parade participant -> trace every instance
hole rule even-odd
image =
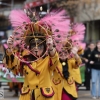
[[[20,66],[20,64],[19,60],[15,57],[14,56],[11,52],[11,49],[10,51],[8,47],[6,44],[7,48],[5,48],[6,52],[5,51],[5,56],[3,60],[4,66],[5,67],[9,70],[9,74],[10,72],[14,72],[11,74],[14,74],[15,77],[17,77],[15,76],[19,74],[19,70],[21,70],[19,64]],[[13,82],[9,82],[8,84],[10,88],[11,92],[13,89],[14,91],[13,97],[18,97],[19,91],[22,86],[23,82],[20,82],[22,83],[11,81]],[[19,44],[20,40],[16,40],[17,44],[16,42],[16,48],[14,48],[14,52],[19,52],[19,49],[21,49],[19,46]],[[24,50],[21,50],[21,54],[22,56],[27,55],[28,52],[26,50],[22,51]],[[17,66],[17,68],[14,67]],[[18,63],[18,67],[17,65]]]
[[[84,40],[85,29],[85,26],[81,23],[75,23],[73,24],[72,22],[71,27],[71,29],[69,33],[70,34],[71,34],[70,38],[72,41],[72,46],[75,46],[79,48],[78,52],[77,53],[79,56],[82,55],[85,48],[85,43],[81,42]],[[77,89],[80,84],[81,86],[82,81],[80,72],[80,68],[78,67],[77,69],[73,69],[73,73],[74,79],[76,83],[76,87]]]
[[[49,41],[48,42],[50,45],[52,47],[49,49],[50,57],[48,56],[43,59],[38,60],[40,61],[34,62],[28,66],[29,65],[24,65],[25,81],[28,81],[24,83],[21,93],[20,100],[24,100],[26,99],[30,100],[31,96],[30,97],[31,93],[34,95],[31,97],[35,99],[34,100],[39,97],[42,100],[46,99],[48,96],[50,100],[54,100],[53,99],[54,90],[53,92],[50,82],[51,84],[50,79],[50,74],[49,76],[50,72],[49,74],[50,67],[51,67],[53,66],[48,66],[49,61],[51,57],[51,60],[56,63],[58,58],[57,55],[57,54],[54,48],[53,49],[53,45],[52,43],[51,45]],[[45,48],[46,44],[41,44],[37,49],[35,44],[34,46],[34,41],[35,43],[34,39],[30,38],[32,39],[28,39],[31,40],[30,47],[32,51],[32,52],[36,53],[37,56],[41,56],[43,52],[44,49],[45,51]],[[9,44],[11,44],[11,40],[12,42],[11,37],[8,41]],[[37,42],[38,44],[41,40],[42,39],[38,39],[37,37]],[[43,94],[39,91],[41,91],[45,94]],[[51,38],[48,39],[51,39],[50,41],[51,41],[53,40]],[[46,76],[46,78],[44,74],[48,75]],[[49,92],[49,93],[47,92],[48,90]],[[29,58],[32,59],[34,58]],[[27,93],[26,95],[24,94]],[[37,93],[35,94],[32,93]],[[36,67],[36,69],[34,68]],[[37,71],[38,69],[38,73]],[[34,79],[34,80],[31,80],[33,79]],[[35,84],[34,81],[35,80]],[[26,87],[26,91],[25,89]],[[29,91],[30,89],[30,93]],[[32,67],[29,67],[30,66]],[[35,72],[34,70],[35,69]],[[45,96],[42,96],[43,95]]]
[[[88,50],[86,47],[86,50],[84,52],[83,56],[82,56],[84,61],[85,61],[86,70],[85,71],[85,82],[86,90],[90,90],[90,86],[91,72],[91,64],[89,63],[91,56],[93,49],[94,51],[95,45],[95,44],[91,42],[88,46]]]
[[[58,65],[53,72],[52,81],[53,87],[55,91],[55,95],[54,96],[55,100],[74,100],[78,97],[77,94],[76,86],[76,82],[81,84],[81,79],[79,66],[81,63],[81,58],[78,56],[83,53],[83,47],[80,47],[83,45],[80,45],[81,41],[79,42],[80,41],[75,41],[77,36],[80,36],[80,35],[77,35],[80,33],[82,38],[84,34],[83,33],[85,32],[83,32],[85,28],[84,29],[84,25],[80,24],[78,24],[76,28],[78,27],[78,30],[76,35],[76,33],[71,31],[67,36],[67,40],[66,42],[66,38],[59,38],[61,39],[57,38],[55,40],[55,45],[57,49],[59,54],[60,60],[58,64]],[[59,36],[63,37],[62,35],[64,34],[59,34]],[[77,57],[80,58],[76,60]],[[61,42],[63,41],[65,40],[65,42]]]
[[[71,58],[68,57],[67,59],[68,59],[66,63],[64,60],[64,58],[62,63],[63,71],[64,79],[64,83],[62,95],[62,100],[67,100],[65,99],[69,98],[69,100],[76,100],[78,97],[77,93],[76,86],[73,74],[74,73],[74,69],[77,69],[82,62],[81,63],[81,59],[77,53],[79,48],[75,47],[74,46],[71,50],[71,52],[73,55],[73,57]],[[64,67],[65,67],[68,66],[68,70],[69,74],[68,80],[66,77],[67,76],[65,72],[64,74]],[[65,58],[64,56],[66,55],[64,53],[62,57]],[[65,62],[65,66],[64,63],[64,61]]]
[[[14,94],[13,97],[18,97],[18,92],[19,92],[19,86],[21,83],[9,82],[8,85],[9,86],[9,91],[11,91],[14,90]],[[11,64],[14,61],[14,62],[17,62],[17,60],[16,59],[13,59],[14,58],[12,54],[11,57],[6,55],[7,52],[6,49],[8,49],[8,45],[6,43],[3,45],[5,50],[5,56],[3,60],[3,63],[6,63],[4,64],[4,67],[8,68],[9,69],[10,65],[8,65],[8,62],[7,62],[9,58],[12,58],[13,59],[13,61],[11,60]],[[10,73],[10,70],[9,70],[9,73]],[[15,60],[15,61],[14,61]],[[13,65],[12,66],[13,66]],[[8,66],[9,66],[9,67]],[[15,72],[14,72],[15,73]]]
[[[22,88],[21,91],[21,95],[19,99],[20,100],[31,100],[29,99],[36,100],[54,100],[53,96],[54,94],[53,87],[52,89],[50,70],[52,70],[56,67],[59,60],[59,58],[55,48],[53,46],[53,41],[51,36],[53,33],[51,32],[55,32],[56,28],[55,27],[58,22],[62,22],[58,24],[64,25],[65,27],[65,24],[60,24],[65,20],[65,16],[61,18],[61,14],[63,15],[64,13],[63,14],[61,13],[57,15],[57,17],[54,16],[47,18],[48,16],[40,21],[36,22],[36,19],[34,19],[34,16],[30,19],[33,21],[29,21],[28,16],[27,18],[26,14],[21,11],[14,11],[14,12],[11,17],[11,21],[13,24],[14,22],[13,26],[15,26],[15,30],[18,35],[22,34],[25,44],[30,51],[31,53],[26,57],[25,58],[21,56],[21,58],[18,54],[17,58],[15,54],[15,56],[17,60],[19,57],[19,62],[22,62],[22,66],[18,62],[17,64],[19,67],[16,66],[10,69],[15,70],[13,69],[21,68],[25,77],[24,83]],[[14,41],[16,37],[15,38],[13,34],[8,40],[7,42],[9,47],[7,51],[9,56],[11,54],[13,47]],[[14,18],[14,13],[19,15],[20,18],[23,18],[21,23],[20,24],[20,20],[17,19],[17,24],[15,24],[16,23],[16,15]],[[54,19],[57,18],[56,24],[54,23],[52,23],[50,22],[50,18],[52,19],[52,22],[54,22]],[[22,31],[17,29],[16,26],[19,28],[23,30]],[[55,30],[51,31],[52,27],[52,25],[54,29]],[[19,38],[21,38],[22,39],[21,35]],[[10,63],[10,60],[7,61]],[[27,20],[23,20],[26,18]],[[21,24],[22,26],[21,28],[20,28]],[[48,25],[49,22],[51,25],[50,24]],[[51,29],[48,28],[50,27]],[[34,15],[34,13],[32,14]],[[60,28],[59,26],[58,28]],[[19,32],[20,34],[18,34]],[[16,53],[12,53],[14,54]],[[29,12],[28,13],[29,15]],[[21,13],[23,14],[20,14]],[[24,17],[21,17],[22,16]],[[28,21],[28,24],[27,22]],[[47,21],[47,24],[46,22]],[[20,74],[20,71],[19,72]]]
[[[60,60],[56,68],[56,70],[54,70],[52,80],[53,85],[55,92],[55,96],[54,94],[55,100],[57,99],[58,100],[73,100],[77,99],[78,95],[77,97],[77,92],[74,78],[73,73],[75,72],[72,70],[78,68],[81,63],[81,60],[77,53],[78,49],[79,48],[74,47],[72,48],[69,42],[65,43],[64,44],[61,52],[59,52],[59,54]],[[72,53],[74,54],[74,56],[72,59],[69,54]]]
[[[38,45],[42,40],[37,36],[38,37],[32,38],[31,38],[27,40],[27,37],[26,40],[28,41],[30,48],[31,51],[37,56],[42,56],[43,52],[45,52],[46,48],[46,44],[48,45],[48,49],[49,53],[50,56],[45,57],[44,60],[42,57],[39,61],[35,62],[32,63],[28,65],[27,64],[25,65],[24,63],[24,67],[23,67],[25,79],[23,87],[21,90],[21,93],[20,100],[30,100],[32,98],[35,100],[38,98],[40,98],[40,100],[43,100],[47,98],[47,97],[51,100],[53,100],[54,90],[53,92],[50,80],[50,74],[49,72],[51,67],[52,69],[52,66],[48,66],[50,59],[52,60],[52,64],[57,63],[58,58],[55,48],[53,46],[53,42],[51,37],[50,36],[47,40],[47,43],[46,41],[42,44]],[[13,44],[12,39],[14,37],[12,37],[8,39],[8,45],[9,45]],[[34,59],[34,55],[32,58],[31,55],[29,59],[32,60]],[[41,36],[41,31],[40,33],[37,33],[35,34]],[[36,26],[33,28],[37,27],[39,26]],[[45,40],[45,38],[41,38],[43,39]],[[42,37],[44,33],[45,34],[44,32],[42,35]],[[34,24],[35,25],[33,22],[32,25]],[[31,33],[30,36],[32,35]],[[46,78],[45,76],[46,73]],[[37,23],[36,25],[38,25]],[[36,32],[35,30],[34,32]],[[38,46],[37,48],[37,44]],[[31,95],[32,93],[32,97]],[[48,91],[50,92],[47,92]]]

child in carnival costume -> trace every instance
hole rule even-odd
[[[54,94],[55,100],[76,100],[78,96],[77,94],[76,85],[76,80],[77,80],[75,76],[74,78],[74,74],[79,71],[79,65],[82,63],[81,60],[81,58],[79,56],[83,51],[82,45],[85,45],[79,41],[75,42],[77,41],[73,41],[77,39],[74,37],[80,36],[82,38],[84,37],[84,33],[81,32],[80,35],[78,33],[72,34],[70,31],[67,35],[67,40],[64,36],[64,34],[59,34],[59,38],[58,36],[57,38],[58,34],[55,34],[55,45],[57,50],[59,54],[60,60],[57,66],[53,72],[52,81],[53,86],[55,91],[55,96]],[[81,31],[84,31],[84,25],[80,24],[78,24],[78,27],[81,26]],[[79,78],[78,82],[80,82],[81,79]],[[78,71],[75,72],[75,70],[78,70]],[[79,77],[78,75],[77,77]]]
[[[56,29],[60,29],[59,30],[64,32],[64,29],[60,28],[62,25],[64,28],[68,26],[68,24],[66,23],[64,23],[66,18],[64,11],[58,12],[54,11],[55,14],[53,16],[52,13],[43,18],[38,21],[36,20],[35,13],[33,12],[26,11],[26,15],[23,11],[19,10],[15,10],[11,12],[10,16],[10,20],[15,30],[14,29],[14,34],[11,36],[10,37],[7,42],[9,47],[9,48],[7,51],[9,55],[13,53],[14,57],[16,57],[21,64],[18,63],[19,66],[22,70],[25,77],[24,83],[22,88],[21,90],[21,94],[19,100],[54,100],[54,91],[52,87],[50,75],[51,70],[55,69],[59,61],[59,58],[55,48],[53,46],[53,39],[52,37],[54,32],[56,32]],[[19,52],[17,52],[18,54],[17,56],[15,52],[13,52],[13,50],[15,45],[13,44],[16,42],[16,38],[23,41],[24,46],[20,47],[23,48],[25,51],[26,49],[29,51],[27,56],[25,57],[21,56]],[[17,69],[16,65],[13,69]],[[10,59],[8,62],[10,63]],[[59,22],[59,26],[58,24]],[[19,72],[20,74],[20,71]]]
[[[8,72],[10,75],[9,79],[13,82],[8,83],[10,88],[12,88],[10,89],[15,91],[15,92],[13,96],[13,97],[17,97],[18,95],[18,93],[21,87],[22,87],[22,83],[18,83],[20,82],[16,79],[16,75],[20,75],[19,76],[21,75],[21,73],[19,74],[19,70],[21,72],[21,69],[19,65],[20,65],[20,61],[15,57],[14,56],[11,52],[8,52],[8,48],[9,49],[7,45],[6,46],[5,51],[6,49],[4,59],[3,58],[4,67],[6,67],[9,71]],[[16,42],[16,44],[13,44],[17,46],[13,49],[13,52],[20,52],[20,55],[23,56],[25,55],[23,54],[27,54],[27,51],[26,50],[22,50],[20,47],[20,45],[19,45],[21,41],[17,39]]]
[[[71,34],[70,40],[71,38],[72,42],[72,46],[78,46],[79,48],[78,52],[77,52],[79,56],[83,54],[85,47],[85,43],[81,42],[84,40],[85,28],[85,26],[81,23],[74,23],[76,24],[71,24],[71,29],[69,33]],[[74,74],[73,72],[74,79],[76,83],[76,86],[81,84],[82,82],[80,71],[80,70],[79,66],[78,68],[73,70]]]

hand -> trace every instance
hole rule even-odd
[[[48,50],[52,50],[53,48],[53,41],[51,36],[48,36],[46,40],[46,43],[48,47]]]
[[[94,64],[94,61],[90,61],[90,64]]]
[[[73,47],[71,51],[74,55],[76,55],[78,51],[78,48],[77,47]]]
[[[12,35],[8,38],[7,43],[8,47],[11,48],[13,47],[13,36]]]
[[[85,62],[88,62],[88,59],[85,59]]]
[[[49,54],[52,58],[54,56],[56,51],[54,47],[53,49],[53,40],[51,36],[48,36],[46,40],[46,42],[48,49]]]

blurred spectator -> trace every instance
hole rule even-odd
[[[92,43],[88,44],[88,45],[85,51],[84,50],[83,59],[85,63],[86,68],[85,69],[85,84],[84,85],[86,86],[86,90],[90,90],[90,86],[91,72],[91,67],[90,63],[89,63],[92,52],[94,50],[95,46],[95,44],[93,43]]]
[[[96,45],[96,47],[92,53],[91,58],[90,64],[92,65],[91,68],[91,73],[92,83],[92,87],[91,92],[94,100],[95,99],[99,97],[100,99],[100,40],[99,40]],[[98,86],[97,84],[98,81]]]

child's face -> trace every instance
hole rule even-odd
[[[59,58],[62,60],[66,60],[68,55],[68,52],[65,50],[61,50],[63,51],[59,52]]]
[[[42,42],[42,40],[38,39],[33,41],[32,40],[31,47],[31,51],[36,57],[40,57],[42,54],[44,50],[44,46]]]
[[[71,47],[69,43],[65,44],[67,43],[63,41],[62,43],[63,45],[62,44],[61,52],[59,52],[59,58],[62,60],[66,60],[69,56],[69,50],[67,50]]]
[[[91,50],[95,48],[95,44],[91,43],[89,46],[89,47]]]
[[[100,49],[100,42],[97,43],[97,48]]]

